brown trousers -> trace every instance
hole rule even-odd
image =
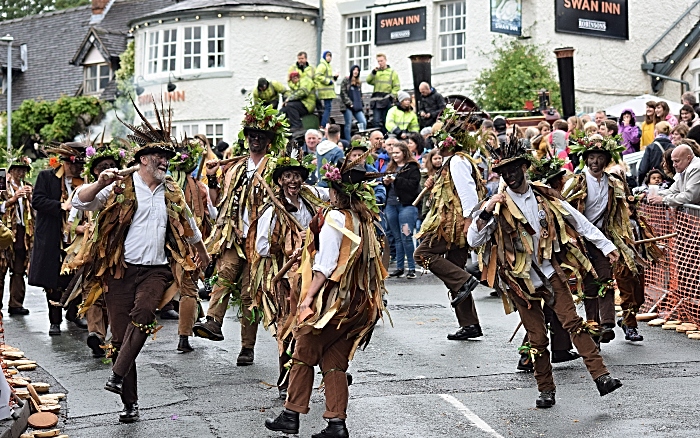
[[[644,292],[645,288],[644,271],[642,267],[638,265],[638,275],[635,275],[626,265],[620,264],[616,271],[615,276],[621,299],[621,307],[623,311],[623,324],[629,327],[637,328],[636,315],[640,307],[644,304],[645,298]]]
[[[442,239],[434,240],[430,246],[429,241],[434,237],[425,235],[413,256],[418,264],[426,267],[444,283],[449,290],[453,299],[458,291],[471,276],[464,268],[470,255],[469,247],[459,248],[453,247],[448,250],[446,241]],[[460,326],[462,327],[479,324],[479,321],[472,294],[454,309]]]
[[[25,263],[28,256],[25,246],[25,237],[26,235],[24,226],[18,224],[13,246],[14,258],[8,267],[10,272],[10,295],[8,307],[13,308],[23,307],[26,291],[26,287],[24,278],[25,274]],[[5,280],[7,269],[0,271],[0,308],[2,306],[4,291]]]
[[[598,294],[600,283],[613,279],[612,272],[612,268],[608,258],[595,246],[588,242],[586,243],[587,248],[591,262],[598,276],[597,280],[589,272],[584,278],[584,293],[585,297],[584,304],[587,319],[594,321],[600,324],[615,324],[615,313],[614,294],[611,289],[602,298]]]
[[[249,308],[252,304],[253,299],[248,284],[249,282],[250,272],[247,260],[240,258],[235,249],[225,249],[217,261],[217,270],[219,278],[224,280],[229,283],[234,283],[238,282],[242,285],[241,296],[242,303],[241,308],[242,316],[240,320],[241,330],[241,340],[242,348],[248,348],[253,349],[256,342],[258,326],[258,321],[251,322],[252,317],[252,313]],[[213,317],[217,322],[222,323],[227,309],[230,297],[230,293],[225,285],[217,284],[212,291],[207,316]],[[241,246],[245,246],[244,242]]]
[[[571,333],[580,328],[583,322],[582,318],[577,314],[571,293],[567,285],[562,282],[556,274],[550,280],[554,295],[555,302],[551,307],[564,329],[570,333],[571,339],[582,357],[591,377],[595,379],[608,372],[593,340],[588,332]],[[524,300],[511,293],[511,297],[515,303],[528,336],[531,347],[536,349],[542,354],[535,358],[534,367],[534,375],[536,379],[539,391],[554,391],[556,387],[553,378],[549,352],[547,348],[549,343],[544,313],[539,301],[530,301],[530,309]]]
[[[189,336],[193,336],[193,326],[197,320],[199,315],[199,305],[198,286],[196,281],[199,277],[200,270],[185,272],[180,264],[175,264],[174,269],[174,276],[176,281],[180,281],[178,285],[180,294],[179,309],[178,335]]]
[[[85,314],[89,333],[95,332],[103,339],[105,339],[109,321],[107,309],[103,295],[92,304]]]
[[[320,365],[325,387],[326,410],[322,417],[329,419],[336,418],[345,420],[349,396],[346,371],[349,363],[348,357],[353,345],[353,339],[347,339],[347,334],[354,328],[352,324],[343,324],[338,327],[339,320],[334,318],[323,328],[319,334],[313,334],[308,326],[294,331],[295,347],[292,357],[293,363],[289,376],[288,397],[284,407],[292,411],[304,414],[309,413],[309,401],[312,393],[314,380],[314,366]]]
[[[570,351],[573,347],[569,333],[563,327],[552,308],[545,304],[542,310],[543,310],[545,320],[545,324],[549,326],[548,334],[549,334],[551,341],[551,351]],[[523,340],[523,344],[529,341],[527,333]]]
[[[123,403],[134,403],[138,401],[137,388],[137,378],[135,360],[149,335],[137,327],[134,323],[145,325],[152,324],[156,319],[155,312],[166,289],[173,279],[169,266],[146,266],[129,264],[121,279],[108,278],[105,299],[110,321],[112,325],[112,344],[118,351],[116,360],[113,359],[113,372],[124,378],[121,398]]]

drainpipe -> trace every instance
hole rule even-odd
[[[690,90],[690,83],[684,80],[675,78],[665,75],[646,70],[646,73],[650,75],[657,84],[659,83],[661,79],[679,83],[681,84],[681,93],[683,93],[683,86],[687,87],[686,88],[686,92]],[[659,90],[654,90],[657,91]]]
[[[314,64],[319,62],[322,51],[322,39],[324,18],[324,0],[319,0],[319,15],[316,21],[317,39],[317,46],[316,44],[317,55]],[[310,59],[308,63],[313,64]]]

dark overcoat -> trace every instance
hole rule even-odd
[[[50,169],[39,172],[33,192],[32,206],[36,211],[34,242],[28,278],[28,284],[46,289],[55,289],[60,286],[59,277],[63,256],[62,245],[63,223],[65,211],[61,209],[62,186],[64,182],[56,174],[56,170]]]

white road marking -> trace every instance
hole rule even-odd
[[[441,394],[440,397],[455,407],[459,411],[463,413],[464,415],[472,424],[495,438],[504,438],[504,437],[491,428],[488,424],[484,421],[457,399],[451,395],[445,394]]]

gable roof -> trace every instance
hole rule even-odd
[[[141,21],[146,18],[177,15],[182,12],[191,11],[207,11],[212,12],[219,11],[244,9],[245,10],[278,12],[311,16],[318,14],[318,8],[304,3],[292,0],[269,0],[265,1],[247,0],[185,0],[161,9],[156,10],[149,14],[133,18],[130,23]]]

